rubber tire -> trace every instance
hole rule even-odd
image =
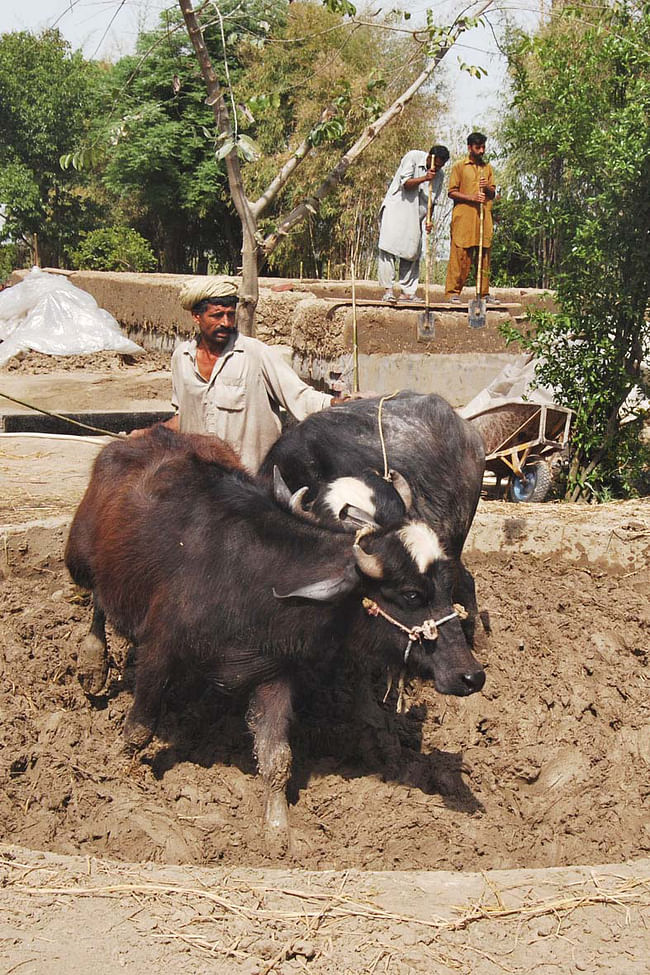
[[[550,466],[544,461],[540,460],[526,464],[522,471],[523,477],[512,476],[509,486],[509,496],[511,501],[519,503],[531,503],[544,501],[549,492],[553,478]]]

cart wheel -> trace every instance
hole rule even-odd
[[[545,461],[540,460],[526,464],[522,471],[522,477],[514,476],[510,480],[509,491],[510,499],[514,502],[523,502],[530,503],[543,501],[549,492],[552,482],[552,473],[550,467]]]

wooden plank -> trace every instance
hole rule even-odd
[[[401,301],[391,302],[378,299],[364,299],[357,298],[355,302],[356,306],[383,307],[401,310],[414,310],[421,311],[426,309],[435,310],[455,311],[463,313],[468,312],[468,302],[455,303],[436,301],[431,301],[428,306],[423,302],[405,302]],[[501,302],[497,305],[488,302],[487,309],[495,311],[501,310],[508,311],[522,308],[521,303],[509,303]],[[352,298],[334,298],[324,297],[319,300],[324,300],[335,306],[352,306]]]

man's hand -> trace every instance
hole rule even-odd
[[[374,391],[363,392],[357,391],[359,392],[343,393],[336,397],[333,397],[330,405],[333,407],[353,400],[357,400],[369,398],[373,398],[380,395]]]

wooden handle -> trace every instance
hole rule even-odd
[[[478,252],[476,286],[476,297],[480,299],[482,274],[482,262],[483,240],[484,214],[484,204],[480,202],[479,219],[479,239]]]

